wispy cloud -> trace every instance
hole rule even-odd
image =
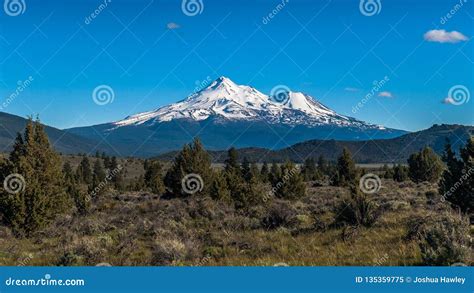
[[[382,91],[384,92],[380,92],[378,95],[378,97],[380,97],[393,98],[393,94],[392,93],[387,91]]]
[[[424,34],[424,38],[425,40],[430,42],[447,43],[457,43],[463,41],[467,41],[469,38],[457,31],[453,31],[449,32],[445,30],[430,30]]]
[[[171,30],[177,29],[180,28],[180,25],[176,23],[172,22],[171,22],[167,24],[167,28]]]

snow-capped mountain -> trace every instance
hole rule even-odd
[[[236,84],[227,77],[219,77],[207,87],[200,91],[177,103],[162,107],[157,110],[134,115],[114,123],[115,127],[138,125],[151,125],[156,123],[167,122],[177,119],[190,119],[196,121],[202,121],[212,117],[232,121],[243,120],[247,121],[258,120],[264,120],[269,123],[274,124],[317,126],[325,125],[348,126],[366,128],[383,128],[380,126],[372,125],[353,118],[340,115],[304,93],[287,91],[283,88],[274,96],[264,94],[252,87]]]
[[[185,143],[189,143],[194,137],[199,137],[207,149],[222,150],[231,147],[261,147],[275,149],[287,147],[293,144],[313,139],[330,140],[364,140],[394,138],[407,132],[386,128],[368,123],[339,114],[307,95],[297,92],[291,92],[284,87],[273,90],[271,95],[267,95],[249,86],[237,85],[228,78],[220,77],[205,88],[176,103],[151,111],[130,116],[120,121],[87,127],[69,129],[68,132],[101,142],[98,147],[111,148],[120,156],[155,156],[161,153],[180,149]]]

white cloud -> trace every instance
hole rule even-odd
[[[384,92],[380,92],[378,95],[378,97],[380,97],[393,98],[393,94],[392,93],[387,91],[382,91]]]
[[[431,42],[448,43],[457,43],[463,41],[467,41],[469,37],[467,37],[461,33],[456,31],[447,32],[446,30],[430,30],[424,34],[424,39],[427,41]]]
[[[172,22],[171,22],[167,24],[167,28],[171,30],[180,28],[180,25],[176,23]]]
[[[455,103],[453,99],[450,97],[445,97],[447,98],[443,99],[442,103],[447,104],[453,104]]]

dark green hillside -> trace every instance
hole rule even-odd
[[[95,148],[97,144],[95,141],[72,134],[66,132],[53,127],[45,126],[45,129],[51,143],[57,151],[68,154],[79,153],[84,153],[95,152]],[[27,119],[7,113],[0,112],[0,148],[1,152],[7,152],[11,150],[13,142],[18,132],[22,132],[27,124]]]
[[[403,135],[403,136],[391,139],[362,141],[315,140],[311,140],[306,142],[295,144],[290,147],[278,150],[271,150],[260,148],[243,148],[238,150],[239,154],[241,158],[247,157],[251,161],[257,162],[270,161],[282,162],[288,159],[297,162],[303,162],[305,158],[310,157],[317,159],[321,154],[329,160],[334,161],[344,148],[349,149],[354,155],[356,162],[361,163],[391,163],[406,162],[409,155],[427,146],[431,147],[437,154],[441,154],[443,150],[446,139],[450,140],[453,146],[453,149],[457,151],[464,144],[468,137],[474,133],[474,127],[470,126],[456,125],[435,125],[428,129]],[[226,155],[226,151],[211,151],[210,153],[214,162],[219,163],[224,162]],[[171,152],[159,157],[164,160],[169,160],[173,158],[175,153]]]

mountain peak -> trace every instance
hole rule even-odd
[[[220,76],[215,80],[206,88],[204,90],[214,89],[221,88],[229,88],[238,87],[238,85],[228,78],[224,76]]]
[[[252,87],[244,85],[238,85],[226,76],[220,76],[207,87],[179,102],[152,111],[130,116],[123,120],[113,123],[117,127],[131,125],[137,125],[144,124],[148,125],[180,119],[188,119],[196,121],[202,121],[211,118],[217,118],[221,121],[241,120],[252,121],[261,120],[271,124],[282,124],[294,126],[303,125],[312,127],[325,125],[359,127],[364,128],[377,128],[377,126],[363,122],[353,118],[341,115],[320,103],[310,96],[300,92],[287,92],[282,97],[278,97],[264,94]]]
[[[230,83],[228,82],[233,83],[232,79],[231,81],[230,78],[223,76],[221,76],[219,77],[214,81],[220,83],[222,83],[224,82],[225,84],[225,82]]]

